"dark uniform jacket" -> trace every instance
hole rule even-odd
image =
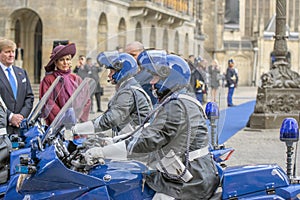
[[[205,116],[203,111],[196,103],[186,99],[177,98],[173,98],[173,100],[162,102],[163,106],[155,112],[154,117],[148,126],[144,128],[134,136],[126,141],[127,147],[127,151],[134,154],[149,155],[148,161],[146,160],[151,168],[155,168],[158,161],[172,149],[176,155],[180,157],[183,163],[185,163],[187,150],[190,152],[207,147],[208,143],[208,133]],[[192,180],[185,182],[181,180],[171,179],[167,177],[164,173],[157,171],[146,177],[146,183],[157,192],[164,193],[177,199],[195,200],[204,199],[208,199],[213,194],[219,183],[219,179],[217,175],[217,170],[212,158],[209,154],[207,154],[188,162],[188,169],[193,176]],[[185,89],[183,89],[182,93],[187,94]],[[194,97],[193,93],[187,95]],[[188,135],[190,134],[189,142],[188,139]]]
[[[141,124],[144,120],[153,107],[149,98],[141,87],[133,77],[123,81],[112,98],[109,102],[107,111],[97,118],[92,120],[94,124],[96,131],[103,131],[107,130],[111,128],[116,132],[118,132],[125,127],[129,123],[134,127]],[[135,89],[139,87],[141,89]]]

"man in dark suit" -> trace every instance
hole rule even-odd
[[[29,78],[26,71],[19,67],[13,65],[15,58],[15,53],[16,45],[13,41],[6,39],[0,39],[0,94],[7,108],[7,133],[10,135],[19,133],[19,128],[20,124],[23,119],[28,117],[33,107],[34,96],[32,90]]]

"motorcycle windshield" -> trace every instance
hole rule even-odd
[[[93,79],[89,78],[85,78],[83,81],[74,92],[63,107],[59,112],[53,121],[49,126],[44,135],[42,141],[42,145],[48,138],[52,138],[63,128],[69,129],[73,126],[78,122],[83,122],[82,116],[87,114],[88,113],[91,100],[90,98],[94,91],[96,86],[96,82]]]
[[[33,125],[37,120],[39,118],[47,118],[49,114],[53,107],[53,103],[50,102],[52,102],[56,100],[56,99],[60,94],[61,89],[59,89],[64,87],[64,82],[60,81],[62,80],[62,76],[58,76],[41,99],[39,101],[29,116],[27,121],[29,125]],[[57,87],[60,83],[61,85],[61,87]]]

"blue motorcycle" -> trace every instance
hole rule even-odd
[[[31,139],[30,144],[30,151],[19,154],[16,159],[20,163],[16,165],[16,174],[12,175],[6,190],[5,199],[101,199],[108,200],[115,199],[119,200],[136,199],[151,199],[155,193],[147,184],[144,177],[153,170],[143,163],[136,160],[119,161],[104,159],[99,159],[97,164],[93,166],[87,165],[83,157],[86,148],[81,141],[76,140],[72,141],[66,139],[71,132],[70,127],[76,123],[80,116],[84,104],[83,100],[87,93],[88,88],[84,86],[75,92],[57,116],[51,125],[44,131],[41,129],[35,129],[39,132],[36,137]],[[299,141],[299,131],[297,121],[292,119],[286,119],[282,124],[280,135],[282,141],[286,142],[288,149],[287,154],[288,168],[286,172],[277,165],[257,165],[245,166],[223,167],[216,161],[221,182],[219,187],[215,194],[211,199],[300,199],[300,179],[295,176],[295,172],[292,172],[291,156],[293,153],[293,145]],[[213,112],[206,112],[209,117],[214,116]]]
[[[62,77],[58,76],[55,80],[49,89],[41,99],[35,107],[31,113],[28,118],[24,119],[21,123],[20,128],[20,135],[11,139],[12,149],[9,156],[10,157],[9,162],[8,180],[0,185],[0,197],[4,197],[8,183],[11,177],[16,175],[15,165],[19,164],[19,155],[26,154],[30,153],[30,140],[36,137],[39,133],[36,129],[44,129],[46,125],[43,125],[42,118],[47,116],[46,115],[45,111],[43,117],[42,114],[43,110],[47,107],[49,98],[59,95],[59,92],[54,93],[54,91],[59,82],[61,81]]]

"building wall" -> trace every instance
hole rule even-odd
[[[194,40],[194,17],[178,13],[178,16],[184,16],[189,19],[179,27],[173,27],[172,24],[165,24],[155,19],[151,20],[149,16],[145,17],[141,16],[136,17],[133,12],[129,9],[130,1],[126,1],[108,0],[104,1],[96,0],[83,0],[79,1],[67,0],[54,0],[50,1],[44,0],[22,0],[18,1],[2,0],[0,3],[0,36],[15,40],[15,31],[14,29],[16,21],[19,20],[21,25],[20,30],[20,41],[25,51],[24,63],[24,67],[28,72],[31,80],[35,80],[35,70],[41,70],[41,80],[44,75],[44,66],[48,63],[54,40],[68,40],[75,43],[77,47],[77,52],[76,56],[73,60],[74,66],[77,62],[77,56],[81,54],[89,56],[95,59],[98,54],[102,50],[115,50],[117,46],[122,46],[135,40],[135,34],[137,23],[141,23],[142,37],[142,41],[146,48],[150,47],[150,39],[151,25],[156,28],[155,43],[156,48],[162,48],[164,43],[168,45],[168,50],[175,51],[175,33],[178,32],[179,40],[179,54],[186,56],[195,52],[199,42]],[[42,26],[42,40],[41,44],[42,56],[42,66],[35,66],[34,61],[37,55],[35,48],[36,44],[35,37],[35,33],[36,25],[40,19]],[[161,7],[161,4],[156,6],[165,13],[172,13],[169,8]],[[100,26],[100,15],[105,18]],[[105,39],[99,40],[100,31]],[[120,29],[120,24],[123,24],[123,29]],[[162,42],[168,37],[168,41]],[[194,1],[190,1],[192,6]],[[124,38],[119,36],[124,34]],[[191,6],[190,10],[194,9]],[[164,37],[164,33],[167,33]]]
[[[77,44],[77,56],[81,54],[89,56],[95,59],[99,52],[105,50],[113,50],[118,46],[123,46],[127,43],[136,40],[136,26],[140,24],[142,34],[141,39],[146,48],[150,47],[163,48],[167,45],[168,50],[186,56],[192,54],[206,58],[209,62],[214,59],[218,59],[222,72],[226,72],[227,60],[231,58],[236,59],[238,69],[240,73],[240,85],[258,85],[260,76],[270,68],[270,55],[274,47],[274,40],[267,40],[262,36],[266,25],[268,16],[272,16],[275,12],[276,0],[251,0],[239,1],[240,7],[240,20],[239,29],[229,30],[224,30],[224,20],[226,0],[216,0],[212,1],[200,0],[188,0],[184,5],[190,6],[185,12],[174,14],[185,19],[184,23],[179,26],[174,26],[171,21],[168,25],[168,19],[162,23],[159,19],[160,15],[153,14],[153,16],[142,13],[143,9],[130,9],[130,3],[144,4],[154,6],[160,14],[167,13],[171,16],[175,13],[169,10],[173,5],[164,7],[162,1],[155,1],[153,5],[150,1],[112,0],[85,0],[77,1],[67,0],[63,1],[57,0],[48,1],[44,0],[21,0],[17,1],[4,0],[0,2],[0,36],[16,40],[15,24],[19,19],[20,25],[20,31],[19,38],[25,51],[24,67],[28,72],[31,80],[40,80],[44,74],[43,68],[48,62],[54,40],[68,40]],[[299,0],[288,1],[287,6],[292,16],[287,11],[287,21],[293,31],[299,29],[299,17],[297,13],[299,4]],[[287,46],[291,54],[292,68],[295,72],[300,72],[299,49],[299,40],[288,40]],[[39,43],[36,43],[36,38],[40,33],[42,58],[40,66],[35,63],[38,56]],[[239,48],[226,48],[224,42],[239,42]],[[240,45],[245,41],[254,43],[251,48],[244,48]],[[42,27],[42,33],[37,32],[36,28],[39,23]],[[151,36],[151,27],[155,27],[155,36]],[[257,52],[257,65],[253,62]],[[195,26],[196,22],[201,23],[200,27]],[[196,20],[195,15],[202,18]],[[75,66],[77,58],[73,60]],[[174,37],[178,34],[178,40]],[[259,51],[255,52],[256,46]],[[150,43],[154,40],[155,44]],[[40,75],[36,74],[38,70]]]
[[[203,1],[204,3],[205,10],[203,22],[205,38],[205,48],[211,55],[215,55],[221,66],[221,71],[225,72],[227,65],[227,61],[230,57],[236,60],[236,68],[238,69],[240,78],[240,85],[260,85],[260,76],[264,73],[268,72],[271,66],[270,55],[274,49],[274,40],[271,40],[264,38],[264,30],[267,24],[276,11],[276,0],[251,0],[239,1],[240,6],[239,9],[240,16],[239,29],[225,30],[224,23],[220,23],[220,27],[216,29],[218,33],[213,33],[213,30],[211,16],[215,14],[214,2],[217,2],[218,6],[218,19],[224,19],[225,8],[226,0],[217,0],[213,1]],[[287,1],[287,25],[289,25],[291,31],[297,32],[299,24],[299,0]],[[288,50],[291,54],[291,69],[299,73],[300,72],[299,47],[300,46],[299,39],[295,40],[287,40],[287,44]],[[226,48],[222,45],[213,46],[212,34],[216,34],[219,41],[223,44],[226,42],[240,42],[247,41],[252,43],[252,48],[245,49],[241,47],[235,48]],[[257,65],[255,62],[255,56],[257,52]]]

